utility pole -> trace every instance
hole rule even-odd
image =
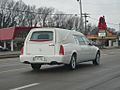
[[[87,21],[88,23],[87,17],[90,17],[88,15],[90,14],[84,13],[83,15],[85,19],[85,29],[84,34],[87,35]]]
[[[80,22],[81,30],[83,30],[83,23],[82,10],[82,4],[81,0],[76,0],[79,2],[80,12]]]

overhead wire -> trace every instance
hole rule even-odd
[[[33,11],[24,10],[16,9],[12,8],[14,9],[9,8],[5,8],[1,7],[0,8],[6,10],[11,10],[19,12],[25,12],[30,13],[41,14],[45,14],[45,13],[33,12],[35,11],[31,12]],[[76,16],[81,14],[68,14],[64,13],[66,14],[62,13],[60,14],[54,13],[52,14],[47,14],[50,15],[75,15]]]
[[[14,9],[8,8],[7,8],[3,7],[5,8],[1,7],[0,8],[6,10],[11,10],[19,12],[25,12],[29,13],[42,14],[46,14],[44,13],[32,12],[33,11],[24,10],[16,9],[12,8]],[[47,14],[50,15],[70,15],[79,16],[81,14],[64,14],[60,13],[62,14],[52,13],[54,14]],[[112,25],[119,25],[119,24],[108,22],[107,23],[107,24]],[[94,18],[90,16],[88,17],[93,20],[98,21],[98,19],[96,18]]]

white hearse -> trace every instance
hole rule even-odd
[[[33,69],[34,70],[39,70],[41,66],[41,65],[45,65],[47,64],[51,65],[60,64],[64,64],[70,67],[70,69],[75,69],[77,64],[82,62],[91,61],[92,61],[94,65],[99,65],[100,63],[100,52],[99,48],[91,44],[89,40],[81,33],[76,31],[63,29],[57,28],[35,28],[31,30],[27,36],[25,42],[24,41],[24,46],[21,51],[20,60],[23,63],[27,64],[31,64],[31,66]]]

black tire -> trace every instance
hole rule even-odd
[[[72,55],[71,60],[69,66],[71,70],[75,70],[76,68],[76,55]]]
[[[99,51],[96,55],[95,60],[93,60],[93,64],[96,65],[100,65],[100,55]]]
[[[32,69],[35,71],[39,71],[41,67],[41,64],[31,64]]]

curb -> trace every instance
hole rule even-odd
[[[0,55],[0,59],[9,58],[14,58],[19,57],[20,54],[7,54],[5,55]]]
[[[120,47],[105,47],[100,49],[109,49],[107,50],[112,49],[120,49]]]

